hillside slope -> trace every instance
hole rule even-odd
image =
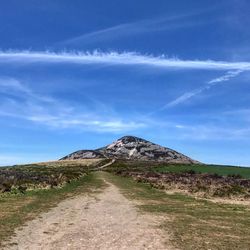
[[[96,158],[121,159],[131,160],[148,161],[167,162],[172,163],[195,164],[199,162],[188,157],[176,151],[169,148],[158,145],[138,137],[132,136],[124,136],[116,141],[104,147],[94,150],[80,150],[70,154],[62,158],[61,160],[68,160]]]

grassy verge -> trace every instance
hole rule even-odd
[[[239,175],[244,178],[250,179],[250,167],[238,167],[234,166],[214,165],[208,165],[202,164],[204,165],[194,164],[187,165],[179,164],[166,164],[154,162],[147,162],[125,161],[119,160],[111,166],[110,165],[109,169],[114,172],[119,170],[138,171],[143,172],[147,171],[161,173],[180,173],[189,171],[193,171],[197,173],[204,173],[217,174],[222,176]]]
[[[247,177],[250,172],[250,168],[244,168],[202,165],[191,165],[171,164],[162,166],[158,163],[144,162],[118,161],[104,170],[121,176],[132,177],[139,182],[149,182],[151,185],[160,189],[173,190],[179,190],[179,192],[188,192],[193,195],[207,198],[212,197],[217,197],[235,199],[234,198],[248,200],[250,197],[250,179]]]
[[[216,174],[224,176],[231,175],[239,175],[243,177],[243,178],[247,178],[250,179],[250,168],[244,167],[225,166],[211,165],[168,165],[164,166],[158,166],[154,168],[154,171],[161,173],[166,173],[171,172],[175,173],[187,171],[193,171],[203,173],[209,173]]]
[[[84,193],[91,193],[99,191],[106,184],[94,174],[90,173],[91,174],[86,175],[77,180],[72,181],[61,188],[56,188],[44,190],[40,189],[31,191],[28,191],[24,194],[15,194],[7,193],[0,196],[0,249],[5,240],[6,240],[12,235],[17,227],[25,224],[25,222],[34,218],[40,214],[40,213],[45,212],[56,205],[61,201],[67,198],[77,194]]]
[[[99,173],[107,180],[119,187],[124,195],[128,198],[140,201],[139,207],[142,211],[154,213],[162,215],[164,219],[162,220],[161,227],[169,233],[171,237],[172,244],[178,248],[187,250],[200,249],[249,249],[250,243],[250,210],[248,206],[218,204],[210,202],[206,200],[198,200],[189,196],[178,194],[171,195],[157,189],[153,188],[148,184],[135,182],[131,178],[116,176],[109,173]]]
[[[97,165],[102,163],[103,159],[82,159],[84,160],[68,161],[62,161],[46,162],[33,164],[23,165],[19,165],[10,167],[0,168],[0,193],[9,192],[13,191],[16,192],[23,192],[28,189],[46,188],[59,186],[78,178],[87,173]]]

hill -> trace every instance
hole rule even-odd
[[[192,159],[187,156],[169,148],[161,146],[151,142],[144,139],[133,136],[124,136],[116,141],[104,147],[93,150],[80,150],[72,153],[59,160],[65,160],[88,159],[98,158],[119,159],[134,160],[143,161],[147,161],[166,162],[171,163],[192,164],[196,164],[200,162]]]

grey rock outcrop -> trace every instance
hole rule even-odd
[[[144,161],[149,161],[166,162],[173,163],[194,164],[199,162],[192,159],[180,153],[169,148],[163,147],[161,146],[140,138],[132,136],[125,136],[110,144],[105,147],[94,150],[81,150],[73,153],[61,159],[69,159],[103,158],[116,159],[137,160]]]
[[[92,159],[105,158],[105,156],[101,153],[95,150],[81,150],[74,152],[66,156],[59,160],[69,160],[86,159]]]

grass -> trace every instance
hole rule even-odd
[[[118,170],[124,170],[140,172],[148,171],[152,172],[165,173],[176,173],[189,171],[191,170],[197,173],[206,173],[217,174],[222,176],[235,175],[239,175],[244,178],[250,179],[250,167],[241,167],[233,166],[217,165],[195,164],[185,165],[187,164],[168,164],[153,162],[142,162],[118,160],[108,168],[110,171],[114,172]]]
[[[90,171],[99,164],[101,164],[106,160],[98,159],[83,159],[85,160],[67,161],[63,161],[45,162],[32,164],[22,165],[18,165],[10,167],[0,168],[0,192],[8,192],[12,190],[17,190],[22,191],[28,189],[45,188],[59,186],[74,179],[79,178]]]
[[[103,162],[90,163],[66,161],[64,162],[56,162],[35,164],[15,167],[11,170],[19,174],[24,173],[33,180],[33,176],[52,178],[58,178],[62,174],[70,181],[59,188],[41,189],[37,189],[29,190],[24,193],[12,191],[0,195],[0,248],[3,246],[3,242],[9,238],[17,227],[24,225],[26,221],[30,220],[36,217],[41,213],[46,211],[55,206],[61,201],[76,194],[99,192],[106,185],[103,179],[111,182],[120,188],[123,194],[128,198],[140,201],[138,207],[144,212],[163,215],[161,226],[171,237],[171,241],[173,245],[181,249],[249,249],[250,241],[250,210],[248,206],[236,205],[217,204],[206,200],[198,199],[182,194],[167,194],[163,191],[153,188],[150,184],[144,183],[137,183],[131,178],[117,176],[106,172],[89,172],[97,164],[103,164]],[[153,166],[149,163],[131,164],[117,162],[108,168],[109,171],[115,171],[121,168],[131,171],[153,171],[161,173],[168,172],[180,172],[193,170],[197,172],[216,173],[220,175],[228,175],[239,174],[246,178],[250,178],[250,169],[224,166],[192,165],[168,165],[162,166],[158,164]]]
[[[156,166],[153,170],[160,173],[174,172],[175,173],[193,170],[193,171],[203,173],[213,173],[224,176],[229,175],[239,175],[243,177],[243,178],[247,178],[250,179],[250,168],[244,167],[225,166],[215,165],[181,165],[175,164],[177,165],[172,165]]]
[[[245,199],[249,199],[250,195],[250,168],[246,168],[225,166],[203,165],[164,164],[163,166],[162,163],[152,162],[143,162],[123,161],[119,160],[104,170],[122,176],[132,177],[138,181],[150,183],[151,185],[160,189],[171,189],[188,192],[197,196],[210,197],[220,197]]]
[[[56,205],[61,201],[67,198],[80,193],[85,193],[87,194],[95,192],[100,191],[105,184],[102,180],[98,178],[92,173],[84,176],[79,179],[71,181],[61,188],[47,189],[40,189],[28,191],[24,194],[17,193],[19,194],[8,193],[0,196],[0,249],[5,240],[6,240],[13,234],[15,229],[20,226],[25,224],[25,222],[34,218],[38,216],[40,213],[45,212]]]
[[[173,245],[181,249],[189,250],[198,249],[249,249],[250,243],[250,211],[249,207],[241,205],[231,205],[214,203],[206,200],[198,199],[182,194],[167,194],[163,191],[153,188],[148,184],[136,182],[130,178],[117,176],[109,173],[98,173],[111,182],[120,188],[122,192],[127,198],[140,201],[138,207],[143,211],[163,215],[161,226],[171,237],[171,241]]]

